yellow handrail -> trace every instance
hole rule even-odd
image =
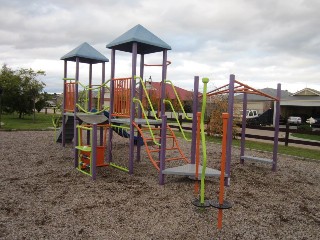
[[[142,103],[139,99],[135,98],[133,98],[134,103],[135,102],[138,102],[139,103],[141,108],[144,113],[144,117],[146,121],[148,127],[153,141],[156,145],[160,146],[162,145],[158,143],[155,138],[151,127],[148,119],[145,114],[145,111],[143,107]]]
[[[103,87],[108,89],[109,91],[110,89],[107,85],[110,81],[110,79],[104,83],[100,85],[95,87],[91,87],[91,88],[85,85],[84,85],[79,81],[76,83],[79,84],[82,88],[83,86],[85,96],[84,99],[85,105],[84,109],[78,102],[76,105],[80,110],[86,113],[90,113],[92,112],[88,112],[87,107],[87,103],[89,98],[88,95],[88,91],[90,90],[94,90],[103,88]],[[102,92],[98,91],[97,109],[100,109],[100,103],[101,93]],[[102,110],[95,112],[95,114],[100,113],[108,109],[109,108],[103,108]]]
[[[142,86],[145,93],[146,97],[148,101],[148,103],[154,116],[156,120],[160,120],[157,116],[157,114],[156,114],[150,99],[149,96],[149,95],[146,88],[142,78],[138,76],[135,76],[135,80],[136,79],[138,78]]]
[[[165,80],[166,83],[170,83],[172,87],[177,99],[181,109],[184,114],[185,118],[189,120],[192,120],[192,118],[188,117],[181,102],[178,94],[176,90],[174,85],[173,84],[170,80]]]
[[[167,103],[169,103],[170,106],[174,114],[178,124],[180,130],[183,136],[186,141],[191,141],[191,139],[188,139],[185,135],[181,125],[179,121],[178,120],[178,116],[174,109],[173,105],[172,104],[169,100],[164,99],[163,101]]]

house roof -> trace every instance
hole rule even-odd
[[[312,107],[310,106],[316,107],[320,107],[320,92],[316,90],[308,88],[305,88],[301,90],[293,94],[292,94],[281,101],[281,106],[303,106]]]
[[[247,96],[247,100],[250,101],[270,101],[270,99],[259,95],[252,94],[248,94]],[[275,97],[277,96],[277,89],[269,88],[266,88],[258,90],[268,95]],[[286,90],[281,90],[281,100],[286,98],[293,94],[291,94],[291,93]],[[242,101],[243,98],[243,94],[239,94],[235,96],[235,100]]]
[[[170,46],[158,37],[142,26],[142,25],[138,24],[105,46],[108,48],[132,53],[132,44],[137,41],[138,45],[138,49],[137,54],[146,54],[163,51],[164,49],[171,50]]]
[[[320,96],[320,92],[314,89],[309,88],[305,88],[291,95],[294,96]]]
[[[109,59],[107,58],[90,45],[86,42],[85,42],[80,45],[68,53],[61,57],[61,60],[73,61],[75,62],[77,57],[78,58],[81,63],[89,63],[94,64],[98,63],[109,62]]]
[[[193,92],[191,91],[186,90],[176,86],[175,85],[175,89],[181,101],[188,101],[192,100],[193,94]],[[151,85],[152,94],[156,93],[158,98],[160,98],[161,90],[161,82],[152,82]],[[171,99],[176,99],[176,97],[173,89],[171,85],[167,83],[165,88],[166,90],[166,98]]]

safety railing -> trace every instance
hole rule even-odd
[[[110,89],[107,84],[111,81],[109,79],[108,81],[100,85],[94,85],[91,87],[84,85],[80,82],[77,82],[83,89],[82,95],[78,98],[83,101],[83,104],[77,103],[76,106],[77,106],[79,110],[88,114],[98,114],[106,110],[108,110],[109,107],[102,107],[101,104],[101,97],[105,97],[103,96],[101,96],[103,92],[102,89],[105,88],[109,90],[111,90]],[[91,109],[89,109],[88,103],[90,98],[89,93],[91,91],[97,91],[97,106],[96,111],[91,111]]]

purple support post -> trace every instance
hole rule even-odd
[[[165,83],[167,72],[167,50],[163,50],[163,54],[162,69],[162,73],[161,88],[160,105],[161,113],[160,111],[160,116],[164,116],[165,114],[165,104],[163,100],[165,99],[166,93],[166,83]],[[159,159],[160,157],[160,151],[159,153]],[[160,136],[161,134],[161,129],[160,131]]]
[[[89,86],[88,99],[89,97],[88,104],[88,111],[90,111],[92,107],[92,92],[91,87],[92,89],[92,65],[90,62],[89,67]]]
[[[160,103],[161,111],[161,116],[165,115],[165,103],[163,101],[165,98],[166,90],[166,86],[165,81],[167,73],[167,50],[163,50],[163,57],[162,70],[161,93]]]
[[[227,142],[226,151],[227,149],[226,156],[226,173],[227,177],[225,177],[225,186],[230,186],[230,171],[231,161],[232,141],[232,137],[233,117],[234,97],[234,89],[235,75],[231,74],[230,76],[229,85],[228,108],[228,110],[229,116],[227,130]]]
[[[135,103],[133,102],[133,98],[135,95],[135,88],[136,82],[134,78],[134,77],[136,74],[137,51],[137,42],[134,42],[132,46],[132,73],[131,88],[130,107],[130,136],[129,141],[130,139],[129,154],[129,174],[133,174],[134,151],[134,127],[133,123],[135,119]]]
[[[161,143],[160,152],[160,164],[159,179],[159,183],[160,185],[164,185],[164,182],[165,178],[163,173],[162,172],[165,168],[166,149],[166,140],[167,122],[167,117],[166,115],[162,115],[162,119],[161,134],[161,138],[160,145]]]
[[[87,107],[88,111],[90,111],[92,106],[92,89],[91,91],[92,85],[92,65],[90,62],[89,67],[89,83],[88,100]],[[87,130],[87,142],[88,146],[90,142],[90,132],[91,131]]]
[[[105,87],[102,87],[101,91],[100,106],[102,110],[102,107],[104,104],[105,91]],[[102,65],[102,85],[104,85],[105,81],[105,62],[103,62]]]
[[[240,163],[243,164],[244,164],[244,159],[241,158],[243,155],[244,157],[245,147],[245,140],[246,124],[246,120],[247,102],[247,93],[243,93],[243,101],[242,118],[242,122],[241,139],[241,144],[240,157]]]
[[[66,87],[65,80],[63,80],[63,104],[62,109],[63,113],[62,118],[62,146],[65,147],[66,137],[65,129],[66,119],[65,111],[66,99]],[[67,60],[64,60],[64,78],[67,78]]]
[[[77,108],[76,104],[78,99],[78,90],[79,72],[79,59],[77,56],[76,61],[76,69],[75,82],[75,86],[74,109],[74,152],[75,164],[75,168],[78,167],[78,149],[75,148],[77,143],[78,136],[78,132],[76,127],[78,123],[76,114],[77,112]]]
[[[144,75],[144,54],[141,54],[140,61],[140,76],[143,81]],[[142,101],[143,95],[143,88],[141,84],[139,84],[139,100]],[[142,110],[139,104],[138,111],[138,118],[141,118],[142,116]]]
[[[192,129],[192,133],[191,152],[191,164],[195,164],[196,152],[196,140],[197,122],[197,117],[198,105],[199,99],[198,101],[199,87],[199,76],[195,76],[194,79],[194,85],[193,102],[193,106],[192,110],[193,112]]]
[[[100,108],[103,109],[104,101],[105,89],[103,86],[100,90],[100,95],[101,93],[100,100]],[[103,138],[104,131],[103,127],[100,127],[100,146],[105,147],[103,146],[103,142],[104,136]],[[105,62],[103,62],[102,65],[102,86],[105,82]],[[100,109],[97,110],[100,111]]]
[[[95,180],[96,180],[96,171],[97,153],[97,125],[95,122],[92,127],[92,140],[91,144],[92,150],[92,163],[90,167],[92,171],[92,179]]]
[[[78,168],[79,162],[79,150],[75,148],[73,149],[75,149],[74,152],[74,167],[77,168]],[[78,120],[76,120],[75,124],[76,134],[74,136],[74,144],[75,146],[79,146],[81,144],[78,141],[78,129],[76,127],[78,124]]]
[[[144,73],[144,54],[141,54],[140,63],[140,76],[143,81]],[[140,143],[139,145],[137,141],[137,161],[140,162],[141,158],[141,148]],[[139,100],[142,101],[143,93],[143,88],[141,84],[139,84]],[[138,118],[142,118],[142,110],[139,104],[138,111]],[[141,135],[139,131],[138,134],[138,139],[140,139]],[[141,127],[141,125],[138,126]]]
[[[100,108],[103,109],[104,102],[105,88],[106,87],[102,87],[100,90],[101,94],[100,99]],[[100,127],[100,146],[104,147],[106,146],[103,146],[103,142],[104,136],[103,137],[104,131],[103,127]],[[103,62],[102,65],[102,86],[105,82],[105,62]]]
[[[280,112],[280,108],[281,90],[281,84],[278,84],[277,87],[277,98],[275,110],[275,120],[274,141],[273,154],[273,158],[272,171],[276,171],[277,169],[277,162],[278,146],[279,128]]]
[[[109,115],[109,123],[111,123],[112,114],[113,114],[114,95],[114,85],[113,80],[115,76],[115,49],[112,49],[111,54],[111,71],[110,90],[110,99],[109,104],[110,102]],[[111,128],[111,126],[108,132],[109,132],[108,144],[107,149],[108,147],[108,153],[107,162],[112,162],[112,142],[113,132]]]

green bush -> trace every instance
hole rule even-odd
[[[298,125],[297,129],[298,129],[299,132],[310,131],[312,131],[312,129],[310,125],[306,124],[301,124],[303,125]]]

